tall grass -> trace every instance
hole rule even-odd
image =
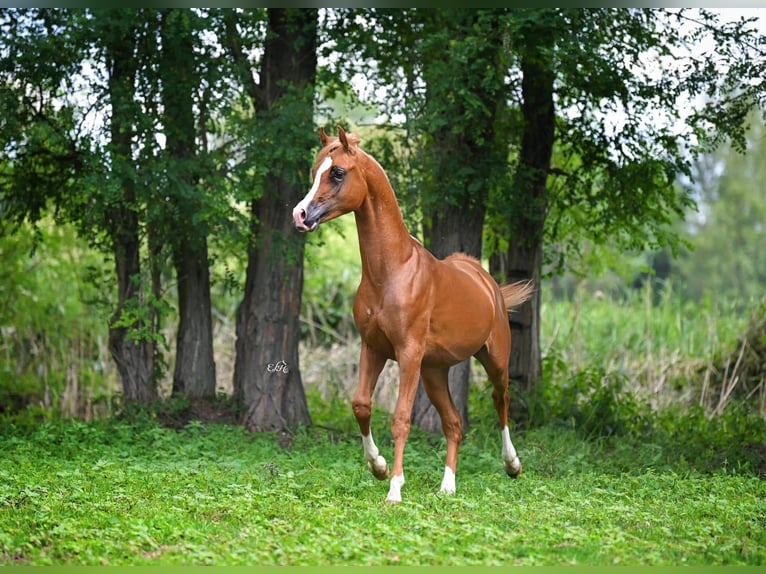
[[[712,358],[730,349],[746,327],[749,315],[742,312],[742,302],[707,298],[700,302],[684,301],[668,281],[660,290],[647,283],[642,290],[626,290],[619,294],[607,296],[602,291],[590,291],[584,281],[571,297],[555,299],[544,295],[541,307],[541,344],[546,362],[549,367],[548,376],[555,381],[570,378],[576,373],[595,369],[607,376],[623,378],[625,388],[658,409],[672,405],[700,403],[704,380]]]
[[[24,225],[13,235],[0,237],[0,413],[27,405],[43,413],[50,412],[87,419],[108,414],[110,397],[116,388],[116,372],[108,351],[106,320],[109,310],[110,284],[102,279],[112,270],[102,256],[77,239],[73,229],[44,219],[37,230]]]

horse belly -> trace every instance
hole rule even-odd
[[[447,304],[436,305],[432,313],[426,345],[426,351],[423,361],[425,366],[441,367],[450,366],[469,358],[478,352],[486,342],[492,330],[494,319],[494,309],[486,299],[470,297],[463,299],[456,297]]]

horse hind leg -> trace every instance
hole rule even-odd
[[[441,485],[440,492],[452,495],[456,490],[455,477],[459,446],[462,435],[462,422],[460,414],[455,406],[449,391],[448,376],[449,369],[434,368],[430,369],[422,368],[421,373],[426,393],[439,414],[447,443],[447,450],[444,475]]]
[[[522,471],[522,465],[511,439],[508,424],[509,395],[508,388],[509,379],[508,372],[508,353],[504,353],[499,356],[493,356],[492,352],[485,346],[475,356],[483,366],[493,386],[492,397],[500,424],[502,441],[502,458],[505,471],[512,478],[518,477]]]
[[[375,352],[363,343],[360,357],[359,384],[352,402],[353,411],[361,433],[365,459],[367,460],[368,467],[375,478],[383,480],[388,477],[389,469],[385,458],[381,456],[373,438],[370,426],[372,395],[379,376],[387,360]]]

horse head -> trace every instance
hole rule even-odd
[[[361,154],[358,148],[359,139],[356,135],[346,132],[338,125],[338,137],[331,137],[326,134],[323,128],[319,129],[322,148],[319,152],[312,172],[313,184],[308,193],[293,209],[293,217],[295,225],[298,230],[307,232],[315,230],[319,224],[356,210],[360,207],[367,193],[367,184],[362,170],[358,169],[357,162]]]

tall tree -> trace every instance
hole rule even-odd
[[[550,170],[555,131],[554,86],[555,76],[552,61],[554,42],[554,30],[548,18],[521,19],[517,16],[514,32],[515,49],[518,54],[521,79],[521,131],[518,158],[512,182],[511,197],[524,198],[515,202],[511,217],[514,221],[513,233],[506,237],[507,250],[493,252],[490,261],[490,272],[501,281],[531,281],[536,288],[531,298],[511,317],[512,343],[509,375],[522,393],[529,393],[542,373],[540,342],[540,276],[543,258],[543,234],[548,201],[547,184]],[[518,406],[518,401],[513,400],[512,407]]]
[[[507,250],[494,258],[496,272],[512,279],[531,279],[539,287],[540,272],[554,272],[562,266],[566,253],[577,252],[583,238],[627,250],[661,245],[678,246],[678,237],[669,223],[694,202],[691,196],[674,184],[680,175],[690,175],[689,162],[693,155],[727,137],[741,142],[746,112],[764,98],[763,40],[742,22],[724,26],[709,11],[531,9],[514,12],[513,49],[520,56],[522,129],[520,152],[511,192],[505,201]],[[529,317],[522,312],[513,340],[520,354],[512,358],[511,369],[524,391],[531,392],[540,373],[539,300],[532,302]],[[707,36],[715,43],[715,56],[704,62],[692,56],[688,48]],[[687,100],[691,95],[705,93],[708,100],[701,105]],[[648,60],[662,65],[663,74],[654,74]],[[559,163],[551,167],[551,156]]]
[[[137,45],[140,35],[137,29],[139,24],[133,14],[124,10],[116,9],[104,15],[104,24],[101,29],[108,77],[108,90],[111,113],[109,120],[111,141],[108,147],[111,169],[108,177],[108,198],[104,215],[110,233],[117,277],[118,296],[117,307],[110,321],[109,347],[122,379],[124,400],[128,402],[151,403],[157,396],[155,369],[156,341],[150,336],[132,336],[148,327],[141,324],[145,293],[141,276],[141,243],[139,217],[138,182],[134,160],[135,116],[140,113],[136,98],[135,87],[138,70]]]
[[[109,348],[122,380],[124,401],[147,403],[156,398],[157,351],[155,326],[146,310],[150,294],[144,289],[141,259],[141,227],[139,217],[145,188],[135,162],[137,140],[143,138],[145,123],[137,98],[138,73],[143,63],[142,41],[146,36],[145,13],[118,9],[92,13],[76,10],[4,10],[2,23],[4,48],[0,62],[4,108],[1,133],[3,150],[7,154],[9,171],[0,191],[0,211],[4,226],[26,219],[34,223],[51,207],[58,218],[73,222],[81,235],[113,256],[117,281],[117,302],[109,323]],[[95,110],[107,119],[103,133],[88,133],[84,126],[91,123],[87,113]],[[91,74],[92,84],[82,91],[83,65],[88,60],[104,75]]]
[[[424,98],[419,115],[413,118],[410,129],[419,137],[422,147],[417,161],[423,178],[420,198],[423,217],[423,232],[425,246],[440,259],[459,251],[481,259],[485,212],[490,190],[503,178],[507,164],[507,142],[499,141],[495,131],[505,106],[504,61],[505,14],[501,11],[450,8],[443,10],[423,12],[425,32],[418,48],[418,61],[424,84]],[[468,398],[470,361],[466,361],[450,369],[450,391],[463,419],[463,428],[468,429]],[[413,422],[429,432],[441,432],[441,423],[435,409],[426,395],[421,381],[413,409]]]
[[[227,45],[239,69],[254,111],[253,130],[249,158],[257,166],[251,203],[252,236],[248,249],[248,261],[244,296],[237,313],[237,334],[234,388],[247,407],[244,424],[252,430],[279,430],[311,423],[298,364],[299,317],[303,279],[303,257],[305,237],[293,230],[291,208],[304,196],[317,136],[313,120],[313,94],[316,73],[317,11],[313,9],[268,9],[267,15],[268,28],[257,83],[255,70],[246,57],[248,47],[238,26],[239,12],[229,12],[226,19]]]
[[[195,94],[200,82],[195,42],[197,17],[193,11],[186,9],[168,9],[161,12],[161,37],[160,76],[162,100],[164,110],[162,118],[166,140],[166,198],[172,205],[172,221],[162,227],[164,238],[171,247],[177,282],[179,323],[177,332],[175,366],[173,378],[173,393],[196,398],[215,395],[216,379],[213,346],[212,312],[207,237],[209,230],[203,202],[203,189],[200,183],[200,163],[196,153]]]

